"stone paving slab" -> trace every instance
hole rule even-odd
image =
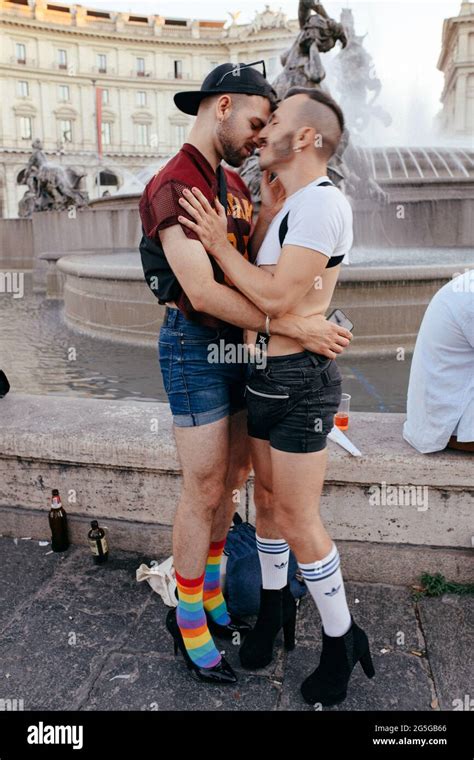
[[[262,711],[275,710],[280,694],[280,685],[272,683],[269,678],[240,673],[238,684],[229,686],[209,685],[191,680],[182,657],[177,661],[172,658],[144,653],[135,655],[114,653],[107,661],[83,709],[90,710],[162,710],[211,711],[216,710],[239,711],[257,710]],[[113,678],[129,674],[127,679]]]
[[[428,654],[437,691],[442,709],[449,710],[456,708],[474,710],[474,595],[464,596],[447,594],[442,597],[428,600],[422,599],[419,604],[421,624],[425,634]]]
[[[348,688],[347,698],[342,704],[331,707],[323,707],[324,711],[403,711],[430,710],[430,703],[432,699],[429,674],[419,659],[396,652],[389,656],[372,653],[376,676],[372,679],[367,679],[359,663],[354,670]],[[320,708],[307,705],[300,694],[300,684],[318,666],[320,649],[309,649],[303,642],[293,652],[289,653],[286,666],[280,710],[302,710],[311,711]]]
[[[16,609],[47,582],[56,570],[68,558],[65,553],[46,554],[52,549],[50,544],[44,547],[39,546],[38,541],[34,540],[13,539],[9,538],[0,538],[0,564],[1,570],[0,593],[0,632],[8,622]]]
[[[150,557],[116,550],[106,565],[96,567],[86,547],[72,547],[63,554],[46,554],[50,547],[38,547],[37,542],[0,538],[0,553],[2,614],[0,618],[0,697],[23,699],[25,710],[137,710],[310,711],[316,708],[305,704],[298,690],[302,681],[318,664],[321,647],[321,621],[309,595],[303,598],[298,610],[296,650],[286,653],[278,636],[272,665],[257,671],[244,671],[240,665],[237,647],[231,641],[215,639],[239,677],[238,684],[225,687],[197,683],[189,676],[181,653],[174,657],[172,640],[164,626],[167,608],[146,582],[137,583],[135,573],[140,563],[150,564]],[[473,694],[472,659],[474,598],[446,595],[439,599],[423,599],[416,604],[408,587],[346,582],[346,594],[353,616],[369,636],[377,677],[367,680],[359,664],[354,670],[345,703],[325,710],[429,711],[436,697],[442,710],[453,710],[453,699]]]

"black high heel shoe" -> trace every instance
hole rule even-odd
[[[235,673],[223,656],[218,664],[211,668],[207,668],[201,667],[194,662],[189,655],[186,649],[180,628],[179,628],[176,617],[176,607],[168,611],[166,619],[166,627],[173,637],[174,643],[174,654],[177,655],[179,649],[181,650],[188,669],[192,677],[198,680],[210,683],[227,684],[234,684],[238,681]]]
[[[213,620],[210,614],[205,610],[209,629],[212,633],[221,638],[226,639],[231,639],[235,633],[239,633],[242,637],[249,633],[252,629],[251,625],[239,618],[230,614],[230,621],[227,625],[222,625]]]
[[[279,631],[283,628],[284,645],[286,650],[291,652],[295,647],[295,633],[297,605],[288,583],[283,589],[271,590],[260,588],[260,608],[256,623],[252,631],[248,633],[239,651],[240,660],[243,667],[251,669],[262,668],[266,666],[272,661],[274,642]]]
[[[306,702],[313,705],[319,703],[326,707],[341,703],[346,698],[348,683],[353,669],[359,661],[366,676],[371,679],[375,674],[367,636],[363,630],[356,624],[351,615],[352,626],[345,634],[339,637],[331,637],[326,635],[323,628],[323,646],[319,665],[313,673],[305,679],[301,686],[301,693]]]

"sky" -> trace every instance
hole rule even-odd
[[[367,34],[364,43],[366,50],[372,55],[377,75],[382,80],[383,90],[378,102],[390,112],[394,120],[392,127],[384,131],[384,142],[393,144],[414,143],[433,142],[433,119],[441,107],[440,98],[444,79],[443,74],[436,69],[441,47],[443,19],[458,15],[461,5],[460,0],[349,0],[345,2],[325,2],[325,8],[332,17],[338,20],[342,8],[349,7],[353,10],[357,35]],[[127,11],[175,17],[228,20],[227,11],[242,11],[238,23],[245,23],[253,18],[256,10],[263,10],[267,3],[259,0],[198,0],[152,0],[92,0],[81,3],[89,7]],[[298,0],[271,0],[267,2],[274,11],[281,9],[291,18],[297,18]],[[334,51],[326,56],[334,55]]]

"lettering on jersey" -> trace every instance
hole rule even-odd
[[[243,219],[250,223],[252,222],[252,212],[253,210],[252,205],[246,198],[239,198],[229,192],[227,193],[228,211],[235,219]]]
[[[233,247],[237,249],[237,241],[235,233],[229,232],[227,234],[227,238]],[[245,244],[245,251],[242,255],[248,262],[249,258],[247,247],[249,235],[243,235],[243,239]],[[234,284],[224,273],[224,283],[230,287],[235,288]]]

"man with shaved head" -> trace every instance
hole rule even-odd
[[[319,504],[327,463],[326,439],[340,403],[342,378],[334,359],[305,349],[297,339],[273,333],[272,322],[289,312],[306,317],[317,314],[324,315],[329,308],[343,259],[346,264],[353,239],[351,206],[340,190],[327,178],[327,163],[336,151],[345,127],[341,109],[330,96],[319,90],[291,89],[260,131],[260,166],[263,171],[276,173],[287,194],[282,208],[276,213],[256,254],[255,265],[242,257],[224,240],[224,211],[217,201],[214,208],[197,189],[184,193],[180,205],[194,221],[182,217],[181,222],[198,235],[204,247],[241,292],[267,316],[265,330],[259,333],[255,344],[267,343],[266,367],[252,366],[247,382],[248,429],[256,478],[257,542],[262,572],[260,611],[254,630],[248,633],[239,651],[242,666],[253,669],[267,666],[272,659],[275,637],[282,627],[286,649],[294,648],[296,606],[288,584],[289,549],[293,549],[306,584],[321,616],[323,647],[319,665],[300,686],[304,700],[311,704],[334,705],[344,700],[352,670],[359,661],[368,678],[374,675],[367,635],[353,620],[346,599],[338,550],[320,519]]]

